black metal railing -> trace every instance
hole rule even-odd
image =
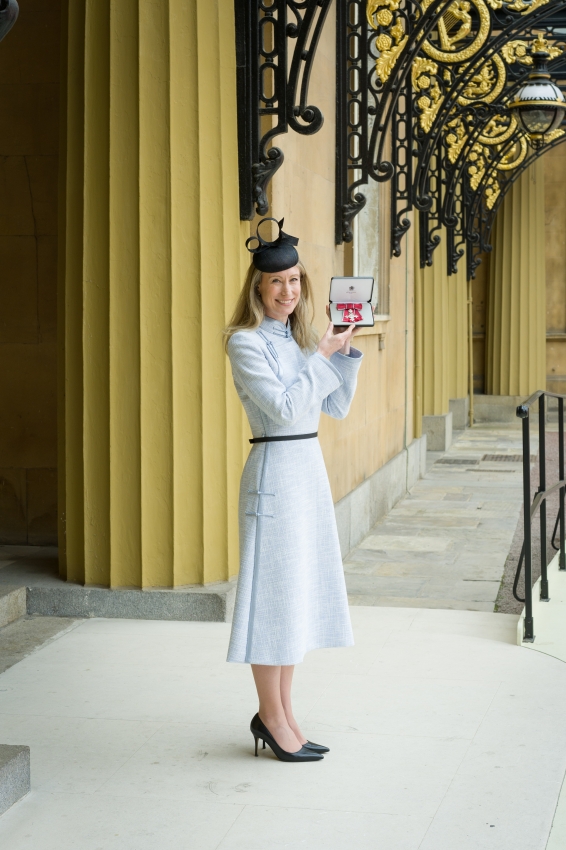
[[[525,603],[524,633],[523,640],[527,642],[534,642],[534,630],[532,596],[532,523],[537,510],[539,511],[540,533],[540,562],[541,572],[540,595],[541,601],[549,601],[547,537],[547,504],[549,496],[559,490],[559,508],[550,545],[559,552],[559,570],[566,570],[565,543],[565,490],[564,447],[564,402],[566,396],[538,390],[523,404],[517,407],[516,416],[522,419],[523,455],[524,542],[516,573],[513,589],[513,594],[518,601]],[[546,398],[554,398],[558,400],[558,481],[547,487],[546,478]],[[530,417],[531,408],[538,400],[539,451],[538,459],[539,469],[539,486],[532,499],[531,494]],[[523,563],[525,595],[523,600],[516,591]],[[555,546],[556,533],[559,526],[560,532],[559,546]]]

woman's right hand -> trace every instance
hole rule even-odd
[[[334,324],[330,322],[326,332],[319,342],[317,348],[317,352],[328,359],[335,353],[342,350],[346,353],[349,353],[350,343],[356,327],[354,324],[347,327],[344,331],[338,332],[334,329]]]

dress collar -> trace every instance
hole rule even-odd
[[[282,337],[288,339],[292,338],[292,333],[289,321],[286,325],[279,321],[266,316],[265,316],[260,326],[263,331],[266,331],[278,337]]]

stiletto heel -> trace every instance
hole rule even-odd
[[[306,748],[304,746],[298,751],[294,753],[288,752],[282,749],[275,740],[267,728],[260,719],[257,713],[253,718],[250,724],[250,728],[255,740],[255,755],[257,756],[258,739],[263,739],[263,750],[268,744],[278,759],[282,761],[291,762],[302,762],[323,760],[322,754]]]

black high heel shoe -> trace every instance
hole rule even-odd
[[[316,753],[326,753],[330,751],[328,747],[308,741],[303,745],[303,749],[308,749]]]
[[[303,746],[300,750],[294,753],[288,752],[282,749],[277,743],[267,728],[260,719],[257,713],[253,718],[250,724],[250,729],[255,740],[255,756],[258,756],[258,741],[263,740],[263,749],[268,744],[278,759],[287,762],[298,762],[317,761],[323,759],[323,755],[310,750]]]

